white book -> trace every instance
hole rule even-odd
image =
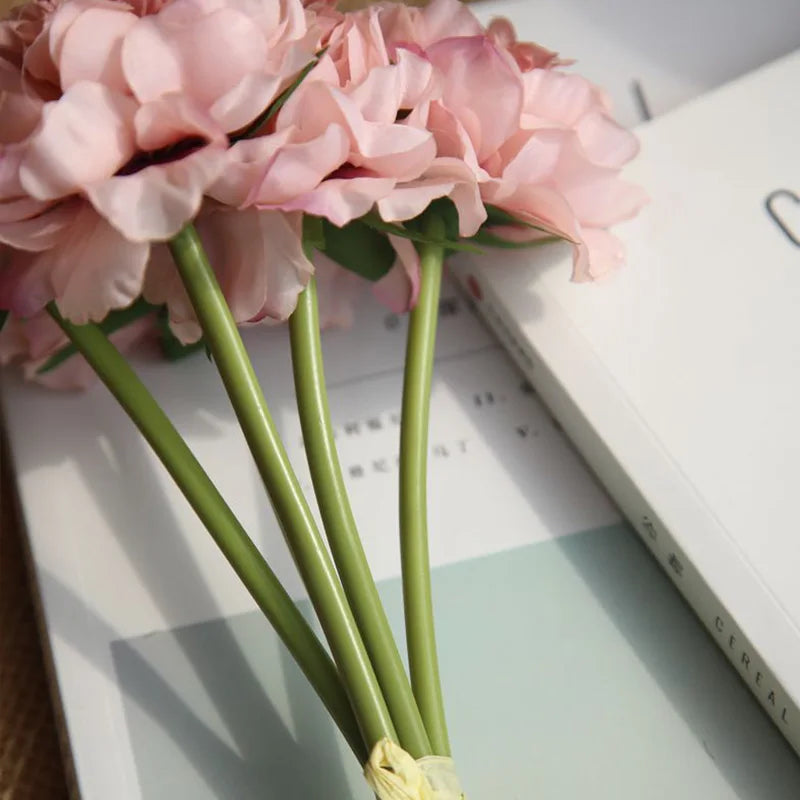
[[[477,304],[585,458],[787,739],[800,751],[800,524],[796,502],[800,485],[800,165],[796,140],[800,123],[800,51],[641,126],[642,153],[625,177],[644,186],[653,200],[637,219],[615,229],[628,248],[627,266],[595,284],[570,284],[571,253],[563,246],[462,258],[457,272],[478,299]]]

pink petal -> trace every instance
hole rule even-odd
[[[414,246],[409,240],[394,236],[388,236],[389,240],[397,253],[397,259],[388,273],[373,285],[373,292],[378,299],[382,303],[395,313],[405,313],[416,305],[419,292],[420,274],[420,265],[419,256]]]
[[[431,0],[422,12],[422,22],[417,41],[426,48],[432,44],[448,37],[471,37],[483,34],[483,27],[471,11],[460,0]]]
[[[519,128],[523,96],[522,76],[512,59],[500,51],[484,35],[469,38],[449,39],[437,43],[427,50],[432,63],[446,75],[442,103],[457,116],[468,132],[481,162],[492,154]]]
[[[23,69],[26,76],[26,83],[33,84],[39,89],[48,86],[55,90],[59,85],[59,75],[58,70],[51,57],[48,45],[47,28],[32,42],[25,52],[22,63]],[[46,98],[55,100],[55,96],[51,95]]]
[[[416,107],[431,95],[437,90],[437,77],[428,58],[407,48],[397,48],[394,61],[400,84],[399,109],[412,109]]]
[[[261,73],[252,73],[243,77],[239,83],[215,101],[210,108],[210,114],[224,131],[233,132],[243,128],[258,117],[275,99],[278,94],[284,87],[285,80],[280,75],[269,75]]]
[[[52,318],[47,313],[39,313],[26,320],[13,316],[8,319],[0,332],[0,364],[7,365],[22,360],[41,361],[68,343],[66,336]]]
[[[144,299],[155,305],[167,304],[171,330],[182,343],[187,344],[198,340],[202,335],[202,330],[196,319],[192,306],[167,246],[163,244],[154,244],[151,250],[151,256],[146,271],[142,293]]]
[[[35,252],[45,251],[57,245],[63,239],[68,227],[73,224],[77,211],[77,205],[71,202],[63,203],[41,210],[28,201],[22,200],[13,204],[4,204],[0,206],[0,216],[16,217],[16,219],[0,222],[0,242],[20,250]],[[22,216],[26,210],[32,212],[29,216]]]
[[[247,202],[261,206],[291,203],[296,198],[316,189],[326,176],[332,173],[346,161],[349,153],[349,140],[344,128],[332,123],[320,136],[303,142],[285,144],[276,150],[269,161],[265,162],[262,168],[263,177],[254,185]]]
[[[229,206],[238,207],[245,205],[248,198],[262,180],[265,173],[277,153],[290,142],[295,133],[295,129],[287,128],[272,135],[240,140],[226,150],[225,164],[217,178],[207,191],[208,195]],[[309,156],[323,158],[327,155],[320,149],[312,147]],[[341,158],[346,157],[347,141],[342,131],[341,138],[345,154]],[[321,165],[320,172],[325,168]]]
[[[280,208],[287,211],[300,210],[313,215],[324,217],[340,227],[368,212],[378,200],[387,195],[395,185],[395,180],[387,178],[360,177],[354,178],[328,179],[312,191],[286,202],[280,204]]]
[[[224,132],[210,115],[192,99],[183,94],[172,93],[142,106],[136,112],[134,123],[138,148],[145,151],[154,151],[191,137],[199,137],[208,142],[223,146],[227,146],[227,138]]]
[[[268,317],[278,320],[286,320],[296,306],[297,298],[313,272],[313,267],[304,254],[302,242],[302,215],[252,209],[241,211],[221,211],[201,219],[199,228],[233,315],[238,323]]]
[[[380,11],[376,8],[369,7],[346,15],[341,26],[331,34],[330,51],[335,62],[341,78],[341,86],[361,83],[372,69],[390,64],[390,60],[379,22]]]
[[[420,179],[406,183],[398,184],[388,196],[379,200],[377,206],[381,217],[387,221],[401,221],[418,217],[434,199],[447,196],[452,199],[458,209],[460,234],[465,237],[475,234],[487,216],[474,174],[465,163],[458,159],[446,158],[437,158]]]
[[[52,204],[44,201],[38,201],[28,197],[24,196],[13,200],[0,202],[0,223],[12,223],[22,221],[26,221],[40,215],[48,209],[52,207]],[[30,249],[23,246],[21,249]]]
[[[92,7],[82,13],[68,28],[61,44],[59,63],[61,86],[65,90],[83,79],[104,84],[110,88],[123,93],[129,90],[122,71],[121,54],[123,38],[128,31],[137,21],[137,17],[123,8],[110,9],[99,7]]]
[[[80,355],[73,355],[56,368],[43,373],[38,372],[46,361],[68,343],[67,338],[53,320],[46,313],[40,313],[30,319],[22,320],[15,318],[10,319],[0,334],[0,363],[20,362],[26,379],[55,390],[84,390],[98,380],[96,373]],[[140,345],[154,333],[155,327],[152,317],[143,317],[110,335],[110,339],[121,352],[125,353]]]
[[[619,170],[598,166],[589,161],[576,135],[572,135],[570,140],[563,150],[559,164],[553,176],[553,183],[568,201],[574,213],[583,225],[590,227],[604,228],[635,215],[647,201],[647,196],[641,188],[618,178]]]
[[[393,123],[400,109],[412,109],[421,103],[424,96],[431,88],[434,74],[432,65],[428,60],[406,50],[400,49],[397,55],[397,62],[389,66],[376,68],[370,71],[363,82],[353,89],[349,94],[353,101],[360,110],[366,120],[374,122]]]
[[[240,324],[265,318],[286,319],[295,308],[298,295],[308,281],[314,268],[302,252],[302,215],[252,209],[241,211],[219,207],[203,212],[197,222],[197,228],[235,319]],[[197,340],[202,333],[177,272],[165,248],[156,247],[147,272],[144,295],[150,302],[168,305],[171,329],[185,343]]]
[[[185,82],[179,55],[172,46],[170,39],[160,23],[158,17],[150,16],[142,18],[129,32],[122,46],[122,62],[124,75],[136,98],[143,103],[150,102],[168,93],[183,91]]]
[[[313,38],[308,39],[313,50],[322,48],[317,48],[319,32],[315,30],[310,30],[310,24],[318,21],[315,18],[305,12],[303,3],[299,3],[292,0],[281,0],[280,6],[281,17],[280,24],[273,29],[266,18],[260,26],[264,33],[272,29],[273,35],[269,41],[272,45],[276,39],[285,40],[292,40],[305,39],[309,37],[309,33],[313,34]],[[261,8],[268,8],[267,4],[260,4]],[[318,10],[316,17],[320,15]]]
[[[381,218],[388,222],[398,222],[412,219],[420,215],[433,200],[449,195],[456,184],[452,181],[422,178],[411,182],[396,185],[388,195],[378,200],[377,208]]]
[[[123,45],[122,58],[124,73],[136,97],[142,102],[151,101],[171,91],[184,91],[207,107],[236,86],[247,75],[258,70],[263,64],[266,51],[264,38],[252,20],[244,14],[232,9],[222,8],[202,16],[187,15],[182,25],[168,25],[160,15],[141,19],[129,32]],[[175,16],[189,5],[185,0],[176,0],[168,7]]]
[[[503,194],[502,185],[498,191],[496,183],[482,185],[482,196],[486,202],[496,205],[530,224],[576,243],[581,241],[581,228],[573,210],[562,194],[550,187],[538,185],[524,185],[517,187],[512,195]]]
[[[25,95],[8,92],[0,92],[0,143],[6,144],[20,142],[29,136],[35,129],[41,117],[41,103],[34,99]]]
[[[648,201],[648,196],[641,187],[619,179],[615,175],[587,181],[564,190],[564,194],[582,225],[603,228],[631,218],[637,214]]]
[[[59,4],[48,23],[48,27],[45,31],[45,35],[41,37],[48,46],[50,59],[54,70],[61,61],[65,39],[69,29],[82,14],[89,10],[100,9],[115,11],[121,11],[120,6],[110,0],[71,0]],[[55,75],[58,84],[58,70]]]
[[[497,237],[511,243],[526,244],[553,238],[554,234],[553,232],[542,230],[521,225],[516,226],[512,225],[492,225],[485,228],[488,232]]]
[[[622,266],[625,260],[625,247],[617,237],[605,230],[591,228],[583,229],[583,239],[587,252],[587,259],[583,269],[578,269],[579,265],[576,258],[576,268],[573,274],[573,280],[577,281],[598,279]]]
[[[488,36],[500,47],[509,51],[523,73],[536,69],[545,69],[561,65],[567,65],[574,62],[561,60],[558,54],[532,42],[518,42],[512,22],[505,18],[496,18],[491,21],[487,31]]]
[[[31,139],[20,168],[20,180],[27,193],[40,200],[53,199],[67,195],[112,175],[130,159],[135,151],[132,122],[136,107],[134,101],[99,84],[80,82],[68,89],[59,101],[45,104],[42,127]]]
[[[529,183],[543,183],[550,177],[557,167],[567,140],[570,134],[560,130],[541,130],[527,136],[527,141],[517,136],[515,144],[521,144],[519,149],[508,162],[502,172],[502,181],[512,184]]]
[[[427,131],[400,124],[383,125],[350,118],[351,133],[355,141],[355,152],[351,152],[349,161],[356,167],[362,167],[382,176],[391,177],[401,180],[411,180],[419,176],[430,164],[436,156],[436,144],[431,134]]]
[[[577,124],[581,117],[597,105],[596,88],[582,76],[550,70],[534,70],[523,75],[525,91],[524,100],[524,114],[530,115],[547,123],[557,123],[561,126],[571,128]]]
[[[208,146],[174,162],[150,166],[134,174],[114,177],[89,187],[86,193],[94,207],[119,231],[131,242],[146,242],[171,238],[198,213],[205,190],[216,180],[225,162],[225,150],[217,146]]]
[[[292,106],[290,119],[310,137],[318,136],[331,124],[341,125],[349,133],[351,153],[348,160],[353,166],[368,169],[382,176],[408,180],[418,177],[435,156],[436,148],[433,138],[427,131],[401,124],[375,123],[365,120],[359,108],[351,98],[338,89],[319,82],[313,82],[306,87],[296,105]]]
[[[14,144],[7,146],[0,146],[0,202],[10,200],[16,200],[27,194],[19,181],[19,170],[25,150],[25,145]]]
[[[0,270],[0,308],[9,310],[17,316],[24,318],[38,313],[53,299],[54,295],[51,279],[53,250],[40,253],[28,253],[12,250],[10,259]]]
[[[365,119],[374,122],[381,122],[385,124],[395,123],[398,111],[401,107],[402,89],[400,82],[401,77],[395,66],[376,67],[369,72],[364,80],[349,93],[349,97],[358,108]]]
[[[37,96],[24,92],[21,68],[0,56],[0,144],[9,144],[19,142],[25,139],[34,131],[40,120],[43,103]],[[2,45],[0,45],[0,53],[2,53]]]
[[[603,111],[598,110],[586,114],[579,123],[576,130],[579,139],[588,157],[597,164],[608,167],[619,168],[636,156],[639,150],[639,142],[635,135],[618,124]]]
[[[437,101],[430,104],[426,126],[434,135],[437,145],[437,154],[440,156],[458,158],[465,162],[476,174],[481,170],[475,148],[466,130],[454,113]]]
[[[90,207],[86,204],[71,227],[69,236],[54,253],[51,278],[57,304],[61,313],[76,324],[102,320],[111,309],[122,308],[134,301],[141,293],[145,269],[149,254],[149,244],[131,242],[125,239]]]
[[[320,326],[324,328],[346,328],[352,325],[354,318],[354,307],[357,301],[364,293],[366,286],[366,281],[353,272],[342,267],[330,259],[323,253],[316,251],[313,257],[315,279],[317,284]]]

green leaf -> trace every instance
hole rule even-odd
[[[365,224],[377,231],[407,239],[419,244],[439,244],[452,251],[460,251],[473,252],[477,250],[462,239],[451,240],[447,239],[437,240],[415,229],[411,229],[398,224],[387,222],[381,219],[377,213],[371,211],[360,218]]]
[[[489,226],[519,226],[541,231],[547,233],[553,233],[542,227],[519,218],[508,212],[496,206],[486,203],[485,208],[487,212],[487,219],[483,224],[482,228]]]
[[[355,220],[340,228],[323,219],[324,252],[333,260],[345,268],[371,281],[377,281],[389,272],[396,258],[395,251],[386,237],[360,220]]]
[[[487,219],[484,225],[510,225],[527,226],[527,223],[517,218],[509,212],[496,206],[486,203],[485,208],[487,212]]]
[[[155,310],[156,306],[149,304],[141,297],[125,308],[111,311],[97,327],[108,336],[134,322],[138,319]],[[74,345],[68,344],[63,347],[52,356],[37,370],[37,374],[44,374],[53,370],[60,366],[67,360],[78,352]]]
[[[506,249],[523,249],[551,243],[558,241],[565,241],[560,237],[551,236],[544,238],[522,242],[509,241],[485,230],[481,230],[468,240],[479,246]]]

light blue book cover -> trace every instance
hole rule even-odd
[[[626,526],[618,524],[443,567],[435,571],[434,586],[443,679],[455,758],[470,799],[515,800],[795,800],[800,794],[800,763],[642,544]],[[260,615],[251,613],[112,643],[143,798],[150,800],[275,800],[282,799],[370,800],[358,767],[317,700]],[[403,634],[399,580],[383,582],[380,590],[398,634]]]

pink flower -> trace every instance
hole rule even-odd
[[[120,164],[127,157],[126,128],[121,121],[132,101],[121,94],[108,103],[92,104],[92,98],[105,97],[102,85],[82,82],[72,89],[68,102],[46,101],[41,95],[58,91],[53,83],[40,94],[48,71],[40,67],[50,55],[41,46],[43,32],[51,29],[45,5],[20,8],[15,16],[0,25],[0,38],[6,45],[0,52],[0,75],[3,107],[19,113],[12,121],[0,123],[0,242],[7,247],[7,263],[0,273],[0,305],[23,317],[38,313],[50,300],[57,298],[62,311],[76,322],[102,319],[109,309],[128,305],[139,293],[147,259],[147,245],[127,241],[81,197],[73,192],[80,159],[86,162],[85,169],[102,174],[103,163]],[[63,140],[52,145],[70,151],[77,161],[47,165],[47,142],[54,128],[66,122]],[[95,146],[104,139],[103,126],[110,126],[111,147],[104,153]],[[86,140],[75,133],[75,125],[89,123]],[[91,105],[92,112],[85,119],[80,114]],[[101,130],[89,127],[96,122]],[[34,78],[30,70],[43,77]]]
[[[206,192],[224,169],[230,134],[257,118],[312,58],[319,38],[299,0],[175,0],[171,3],[111,0],[66,0],[25,6],[0,26],[0,89],[3,106],[15,110],[15,119],[0,123],[0,242],[14,249],[0,278],[0,297],[16,314],[33,314],[54,298],[63,314],[75,322],[102,319],[110,309],[126,306],[141,293],[152,242],[167,240],[198,214]]]
[[[59,353],[69,343],[66,336],[48,314],[40,313],[28,319],[9,318],[0,333],[0,365],[14,364],[21,367],[25,378],[52,389],[69,390],[85,389],[97,380],[97,375],[81,355],[74,354],[52,369],[44,372],[40,371],[52,357]],[[110,335],[110,339],[123,354],[139,348],[146,342],[155,338],[156,325],[152,314],[140,318]]]
[[[584,78],[552,70],[534,69],[523,76],[525,91],[520,130],[484,165],[493,178],[482,186],[483,199],[508,211],[534,226],[574,242],[574,280],[586,280],[599,276],[623,263],[624,251],[620,242],[606,229],[615,223],[634,216],[647,200],[643,190],[619,178],[621,169],[639,151],[637,138],[612,120],[606,97]],[[535,238],[542,234],[529,228],[528,237]],[[517,238],[525,237],[524,229],[519,229]]]
[[[435,135],[438,156],[462,162],[472,171],[483,203],[495,205],[528,223],[510,231],[506,228],[494,232],[519,240],[540,238],[548,232],[574,243],[574,280],[593,278],[620,264],[624,254],[621,245],[606,228],[635,214],[646,200],[642,191],[619,178],[620,168],[638,152],[637,139],[611,119],[607,98],[585,79],[553,69],[564,62],[540,46],[518,42],[509,22],[502,20],[473,35],[445,37],[428,43],[423,51],[436,70],[442,93],[412,113],[413,123],[423,125]],[[424,11],[436,19],[452,0],[434,0]],[[457,203],[462,225],[468,209],[463,198]],[[416,12],[416,30],[421,29],[422,12]]]
[[[64,92],[57,102],[45,108],[41,126],[31,137],[20,170],[20,180],[27,193],[40,200],[50,200],[81,192],[127,239],[137,242],[168,239],[197,213],[204,193],[223,169],[228,135],[255,119],[313,57],[314,34],[310,35],[300,2],[271,1],[253,5],[235,0],[176,0],[140,19],[125,4],[99,0],[73,0],[60,5],[49,24],[50,51]],[[212,48],[218,54],[213,60],[206,56]]]

